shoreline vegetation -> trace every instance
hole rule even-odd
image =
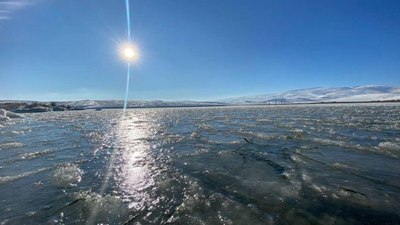
[[[300,102],[268,102],[270,101],[262,102],[257,102],[247,101],[239,103],[210,102],[192,102],[188,103],[176,102],[176,104],[173,102],[168,102],[168,104],[160,105],[145,104],[146,105],[141,104],[131,105],[126,108],[158,108],[191,107],[213,107],[236,106],[251,106],[284,105],[296,105],[341,104],[349,104],[372,103],[399,103],[400,99],[396,100],[387,100],[365,101],[342,101]],[[109,106],[97,106],[93,105],[83,106],[72,106],[64,102],[46,102],[9,100],[1,101],[0,99],[0,108],[14,113],[35,113],[57,111],[87,110],[92,109],[98,110],[107,109],[119,109],[123,108],[123,104],[119,105]],[[156,102],[162,102],[161,100]]]

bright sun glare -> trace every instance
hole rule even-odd
[[[136,47],[132,45],[126,45],[121,48],[121,52],[123,56],[124,59],[128,61],[133,62],[137,60],[138,58],[138,51]]]
[[[126,57],[130,59],[134,57],[135,56],[135,52],[132,50],[134,49],[132,49],[128,47],[128,48],[125,49],[124,53]]]

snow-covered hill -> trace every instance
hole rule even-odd
[[[247,96],[235,98],[230,98],[221,100],[222,102],[231,103],[255,103],[280,101],[284,100],[287,103],[301,103],[324,102],[352,102],[375,101],[400,100],[400,87],[394,87],[374,85],[367,85],[365,86],[331,88],[324,88],[320,87],[314,88],[295,90],[289,91],[281,93],[250,96]]]
[[[324,88],[320,87],[307,89],[293,90],[281,93],[248,96],[233,98],[229,98],[211,102],[189,101],[162,101],[158,100],[150,101],[140,101],[134,100],[128,101],[127,105],[129,108],[134,107],[178,107],[215,106],[237,104],[251,104],[283,102],[288,103],[307,103],[330,102],[357,102],[380,101],[400,100],[400,87],[396,87],[373,85],[368,85],[364,86],[347,87],[329,88]],[[69,101],[55,102],[59,105],[68,105],[76,109],[114,108],[122,108],[124,103],[122,100],[82,100],[80,101]],[[6,104],[14,103],[25,104],[31,104],[35,102],[31,101],[26,101],[0,100],[0,106]],[[45,102],[46,104],[50,104],[50,102]]]

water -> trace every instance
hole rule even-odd
[[[400,104],[366,104],[362,105],[320,105],[196,108],[132,109],[126,111],[126,116],[122,120],[122,110],[76,111],[26,114],[26,118],[3,122],[0,126],[0,224],[7,224],[244,224],[397,224],[400,219]]]

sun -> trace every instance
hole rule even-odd
[[[121,49],[121,54],[124,59],[129,62],[133,62],[137,61],[138,57],[139,57],[138,50],[136,46],[132,44],[125,44]]]
[[[125,58],[126,56],[129,60],[130,59],[134,58],[136,54],[132,48],[127,47],[124,51]]]

